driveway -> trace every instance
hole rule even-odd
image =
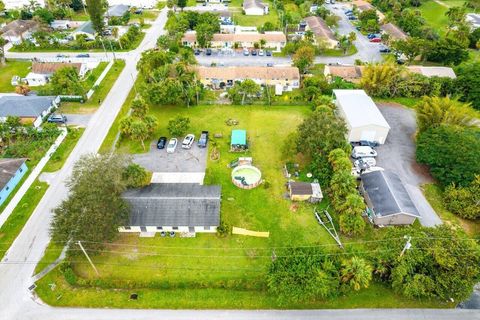
[[[432,181],[427,169],[417,163],[415,159],[415,151],[416,147],[413,139],[416,131],[416,125],[415,114],[413,110],[398,105],[386,104],[378,104],[380,110],[383,115],[391,127],[385,144],[378,148],[377,165],[387,170],[397,173],[400,177],[417,208],[421,216],[420,223],[424,226],[434,226],[442,223],[440,219],[436,213],[425,198],[420,188],[421,185]]]
[[[87,127],[90,120],[91,119],[93,114],[64,114],[67,118],[67,125],[71,125],[81,127]]]
[[[179,144],[174,153],[168,154],[165,149],[160,150],[156,148],[156,143],[151,143],[149,152],[142,154],[134,154],[133,161],[138,164],[153,172],[203,172],[206,170],[207,150],[206,148],[198,148],[195,142],[192,148],[187,150],[181,148],[181,141],[179,138]]]

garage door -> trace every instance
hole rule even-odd
[[[361,136],[361,140],[370,141],[375,141],[376,135],[376,131],[368,130],[363,130]]]

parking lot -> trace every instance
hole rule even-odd
[[[194,144],[191,149],[186,150],[181,148],[181,141],[179,138],[179,144],[174,153],[168,154],[164,148],[160,150],[156,148],[156,141],[151,144],[150,149],[147,153],[134,155],[133,161],[138,164],[144,167],[148,170],[152,172],[185,173],[192,173],[205,172],[207,157],[207,148],[198,148],[196,142]]]
[[[421,216],[420,221],[423,226],[434,226],[442,223],[440,219],[436,213],[425,198],[420,188],[422,184],[429,183],[433,181],[426,168],[418,164],[415,159],[415,146],[414,137],[416,130],[416,125],[415,114],[413,110],[398,105],[388,104],[378,104],[379,109],[391,127],[385,144],[378,147],[377,165],[389,171],[397,173],[403,182],[409,194],[416,206]]]

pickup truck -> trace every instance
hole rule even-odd
[[[198,147],[201,148],[205,148],[207,147],[209,132],[207,131],[202,131],[198,141]]]

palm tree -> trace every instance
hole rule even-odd
[[[311,43],[313,42],[314,36],[313,31],[311,30],[306,30],[304,34],[305,40]]]
[[[462,103],[457,100],[446,97],[425,97],[416,105],[417,123],[420,132],[427,129],[437,127],[443,124],[453,125],[468,126],[472,125],[473,115],[473,111],[469,104]]]
[[[341,275],[341,282],[352,288],[356,291],[360,290],[362,287],[367,288],[372,278],[372,267],[363,259],[355,256],[350,259],[342,262]]]

